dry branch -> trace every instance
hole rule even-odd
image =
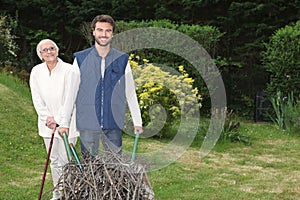
[[[145,168],[143,165],[136,163],[130,163],[124,160],[120,155],[108,152],[106,152],[93,158],[84,159],[82,165],[84,170],[80,170],[76,163],[72,162],[69,163],[64,166],[62,175],[60,179],[60,183],[56,188],[62,188],[63,194],[63,199],[72,200],[110,200],[114,199],[125,200],[150,200],[154,199],[154,194],[147,176]]]

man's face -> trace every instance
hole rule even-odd
[[[107,46],[110,42],[113,36],[113,29],[112,25],[109,24],[111,23],[103,22],[97,22],[95,25],[95,30],[93,32],[94,37],[97,44],[101,46]]]

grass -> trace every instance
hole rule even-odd
[[[300,153],[299,136],[282,131],[271,124],[261,123],[241,122],[240,132],[251,136],[252,146],[246,146],[240,143],[219,142],[210,153],[203,159],[199,159],[199,153],[201,141],[195,141],[178,160],[161,169],[147,173],[158,200],[197,200],[201,199],[220,200],[244,199],[249,200],[277,200],[300,199]],[[46,156],[46,151],[41,137],[37,135],[36,115],[31,102],[30,93],[27,85],[2,73],[0,77],[0,147],[0,200],[25,200],[37,199],[39,192]],[[167,141],[151,139],[140,139],[138,152],[152,151],[163,147]],[[132,136],[124,135],[124,149],[130,150],[133,142]],[[46,178],[44,192],[52,189],[50,172]]]

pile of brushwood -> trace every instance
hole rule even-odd
[[[72,200],[117,200],[150,200],[154,199],[154,194],[147,176],[144,165],[140,164],[137,162],[130,162],[126,160],[118,154],[107,152],[94,157],[83,160],[81,170],[75,162],[70,162],[64,166],[62,175],[60,179],[60,183],[57,187],[61,189],[63,193],[63,199]]]

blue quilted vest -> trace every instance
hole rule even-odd
[[[82,51],[74,53],[74,57],[76,58],[81,74],[81,80],[76,102],[76,124],[78,130],[120,130],[123,128],[124,124],[126,105],[125,86],[125,69],[127,65],[129,56],[125,53],[112,48],[105,58],[105,73],[103,79],[101,75],[101,58],[94,46]]]

